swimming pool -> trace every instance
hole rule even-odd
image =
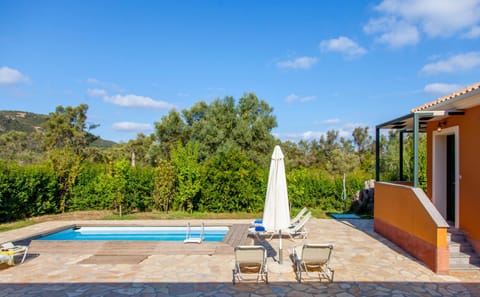
[[[36,240],[62,240],[85,241],[106,240],[104,241],[117,240],[140,241],[182,241],[186,240],[188,227],[169,227],[165,226],[157,227],[133,227],[115,226],[103,227],[105,226],[93,227],[75,227],[56,232],[42,237],[36,238]],[[204,236],[203,241],[216,242],[221,242],[229,230],[229,227],[208,226],[204,228]],[[190,236],[194,238],[200,237],[202,227],[193,225],[190,229]]]

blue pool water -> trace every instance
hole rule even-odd
[[[36,239],[39,240],[106,240],[122,240],[145,241],[183,241],[186,239],[187,227],[75,227],[44,236]],[[229,227],[205,227],[204,232],[204,241],[215,242],[221,242],[229,229]],[[201,227],[194,227],[192,226],[190,230],[190,237],[200,237]]]

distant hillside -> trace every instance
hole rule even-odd
[[[19,131],[29,133],[35,132],[40,130],[41,125],[47,120],[47,116],[28,112],[16,111],[0,111],[0,134],[10,131]]]
[[[18,131],[28,133],[36,132],[41,131],[41,127],[43,123],[47,120],[48,115],[37,114],[29,112],[19,111],[0,111],[0,134],[2,134],[11,131]],[[99,138],[93,142],[92,142],[91,146],[103,148],[108,148],[113,146],[115,142]]]

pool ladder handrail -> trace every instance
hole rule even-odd
[[[201,243],[204,239],[204,228],[205,224],[206,223],[202,222],[201,229],[200,237],[191,237],[191,225],[189,221],[187,224],[186,236],[186,240],[185,238],[184,243]]]

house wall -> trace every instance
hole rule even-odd
[[[480,105],[466,110],[463,116],[451,116],[447,118],[446,128],[457,126],[459,127],[459,209],[459,227],[466,232],[469,239],[478,253],[480,253]],[[438,122],[432,122],[428,124],[427,145],[427,152],[428,156],[427,167],[427,171],[428,185],[427,194],[432,200],[432,157],[433,131],[437,128]]]
[[[448,273],[449,269],[449,251],[446,237],[448,225],[438,212],[431,202],[421,189],[390,183],[376,182],[375,190],[374,227],[376,232],[387,238],[426,264],[429,268],[438,273]]]

